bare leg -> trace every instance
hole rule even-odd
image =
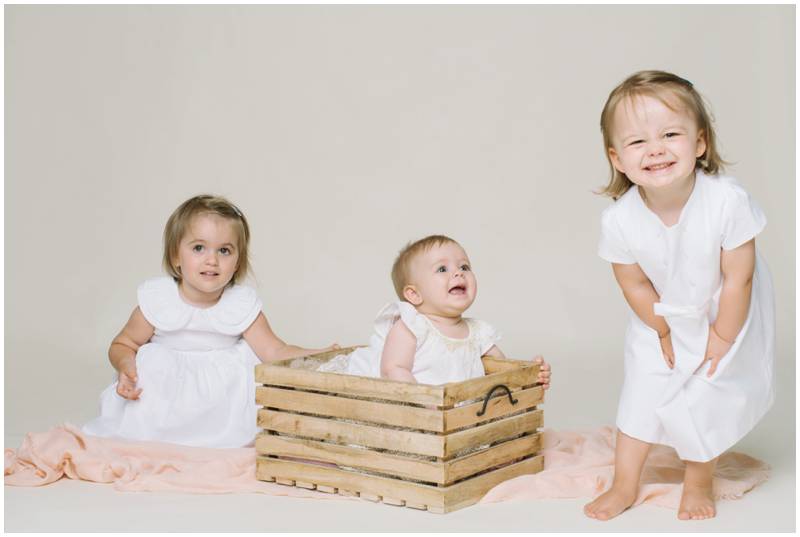
[[[677,518],[683,520],[700,520],[714,517],[716,513],[712,492],[712,486],[713,474],[717,459],[703,463],[687,461],[687,465],[684,480],[683,491]]]
[[[618,430],[617,435],[615,455],[615,472],[612,486],[604,493],[584,507],[584,512],[587,516],[600,520],[607,520],[616,516],[632,505],[637,496],[642,469],[650,448],[651,444],[630,437]]]

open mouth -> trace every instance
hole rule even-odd
[[[449,294],[454,295],[464,295],[466,292],[466,287],[463,285],[459,285],[452,287],[448,292]]]
[[[651,172],[655,172],[665,170],[669,168],[674,165],[674,162],[669,162],[665,163],[660,163],[645,167],[644,169]]]
[[[209,277],[215,277],[219,275],[220,274],[216,272],[207,271],[199,273],[201,274],[201,275]]]

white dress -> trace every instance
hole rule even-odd
[[[227,288],[214,306],[205,309],[186,304],[179,295],[177,284],[169,276],[149,279],[138,288],[138,302],[142,313],[155,330],[150,342],[140,347],[136,356],[138,384],[142,392],[139,400],[126,400],[116,393],[116,381],[105,389],[100,396],[100,416],[84,425],[83,430],[87,434],[136,440],[156,441],[203,447],[241,447],[252,443],[257,432],[256,417],[254,366],[261,362],[241,336],[261,312],[261,302],[253,288],[237,285]]]
[[[670,328],[676,366],[671,371],[663,359],[657,333],[645,324],[632,312],[625,343],[624,382],[618,408],[617,427],[626,434],[643,441],[673,446],[683,460],[706,462],[719,455],[748,433],[772,405],[774,398],[774,370],[775,310],[773,289],[768,267],[757,252],[748,317],[729,352],[721,359],[713,376],[706,377],[711,362],[703,362],[710,325],[717,317],[722,280],[720,265],[721,249],[731,250],[754,238],[765,226],[767,219],[745,190],[731,178],[708,176],[698,171],[694,188],[676,224],[668,227],[646,206],[635,186],[603,212],[599,256],[611,263],[638,264],[653,284],[661,300],[653,306],[655,314],[664,317]]]
[[[348,355],[340,355],[321,366],[318,370],[371,377],[380,377],[380,366],[381,356],[387,334],[395,322],[401,320],[416,338],[416,348],[412,373],[418,383],[436,385],[461,381],[482,376],[486,373],[480,358],[486,352],[500,339],[500,335],[489,325],[482,321],[469,318],[465,318],[470,334],[465,338],[451,338],[441,333],[424,314],[420,314],[409,302],[399,301],[388,304],[378,313],[374,325],[374,332],[371,337],[368,346],[357,349]]]

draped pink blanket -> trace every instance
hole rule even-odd
[[[291,496],[329,499],[338,496],[256,480],[256,458],[254,448],[221,449],[190,447],[165,443],[129,441],[97,437],[85,434],[72,424],[51,428],[48,432],[27,434],[18,450],[5,449],[5,485],[36,486],[49,484],[64,477],[102,483],[113,483],[115,489],[122,491],[165,491],[199,493],[221,493],[252,492],[280,496]]]
[[[609,488],[612,482],[616,431],[611,426],[587,431],[575,432],[544,430],[543,436],[544,470],[537,474],[520,476],[500,484],[486,494],[480,503],[487,503],[508,500],[528,500],[550,498],[594,498]],[[655,444],[649,454],[642,476],[640,491],[634,505],[645,503],[675,509],[679,507],[685,465],[678,457],[674,449]],[[713,492],[716,499],[739,499],[745,493],[768,479],[770,467],[765,463],[742,453],[727,452],[719,457],[714,476]]]
[[[333,499],[344,497],[259,481],[255,477],[255,452],[253,448],[224,449],[194,448],[163,443],[123,441],[85,435],[77,427],[67,424],[42,433],[28,433],[19,449],[5,449],[5,484],[21,486],[47,485],[64,477],[102,483],[112,483],[115,489],[123,491],[168,491],[198,493],[220,493],[251,492],[275,495]],[[482,503],[518,499],[593,497],[609,487],[613,474],[614,428],[604,428],[582,432],[543,431],[545,469],[540,474],[521,476],[498,485],[482,499]],[[642,490],[635,504],[647,502],[660,506],[678,508],[684,466],[672,449],[655,445],[645,467]],[[767,479],[769,470],[765,463],[740,453],[726,453],[720,458],[715,477],[715,493],[718,498],[737,498]]]

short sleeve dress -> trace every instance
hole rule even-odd
[[[183,301],[172,278],[161,277],[145,281],[138,289],[138,303],[142,313],[155,330],[150,342],[140,347],[136,356],[138,383],[143,392],[138,400],[127,400],[116,394],[116,381],[106,388],[100,396],[100,416],[84,425],[83,431],[91,435],[150,441],[156,441],[203,447],[241,447],[252,443],[257,432],[256,417],[254,366],[261,362],[241,336],[261,312],[261,302],[253,288],[240,285],[228,287],[214,306],[200,309]]]
[[[721,360],[714,375],[706,377],[711,362],[703,362],[710,326],[717,318],[722,282],[720,266],[721,251],[734,249],[756,236],[767,224],[763,212],[742,187],[732,178],[706,175],[698,171],[694,188],[676,224],[668,227],[646,206],[637,188],[633,187],[603,212],[599,256],[612,263],[627,264],[637,263],[652,283],[661,300],[653,306],[655,314],[664,317],[670,327],[676,366],[670,370],[663,358],[657,333],[643,322],[632,311],[625,339],[624,382],[617,415],[617,426],[625,434],[647,442],[664,444],[674,447],[682,459],[703,462],[712,459],[730,447],[750,431],[772,405],[774,398],[774,375],[775,309],[772,282],[767,265],[757,251],[748,316],[731,349]]]
[[[318,370],[372,377],[380,377],[380,361],[386,337],[395,322],[402,321],[416,337],[416,349],[412,374],[418,383],[436,385],[461,381],[482,376],[486,374],[480,357],[501,339],[496,330],[484,321],[468,318],[464,319],[469,329],[469,335],[465,338],[451,338],[441,333],[425,315],[419,313],[410,303],[403,301],[388,303],[378,314],[375,320],[373,333],[368,346],[357,349],[348,355],[340,355],[321,366]]]

